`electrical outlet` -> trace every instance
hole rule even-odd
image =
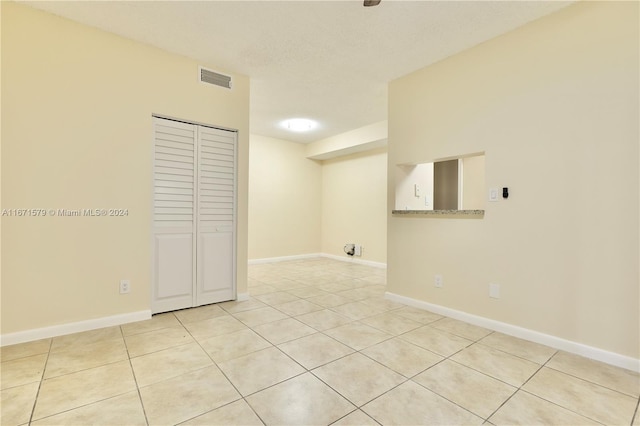
[[[362,252],[363,248],[361,245],[357,244],[356,243],[354,250],[354,255],[357,256],[362,256]]]
[[[120,283],[119,290],[120,294],[123,294],[130,293],[131,286],[130,284],[130,280],[121,280]]]
[[[500,297],[500,285],[498,284],[490,283],[489,286],[489,297],[497,299],[501,298]]]
[[[437,274],[435,275],[434,284],[436,288],[442,288],[443,286],[443,276],[439,274]]]

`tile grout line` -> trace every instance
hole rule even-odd
[[[510,397],[508,398],[487,417],[486,420],[487,422],[494,415],[510,400],[520,391],[527,392],[522,388],[551,360],[557,351],[545,362],[545,363],[541,364],[539,368],[524,382],[519,386],[516,389]]]
[[[341,342],[329,335],[325,334],[325,330],[326,331],[337,328],[343,326],[341,325],[335,327],[323,330],[319,330],[306,324],[317,332],[312,334],[321,334],[330,339],[334,340],[335,342],[345,346],[354,351],[349,353],[320,365],[316,366],[311,369],[306,368],[305,366],[301,364],[281,349],[278,345],[274,345],[270,342],[272,345],[297,364],[301,366],[304,370],[303,372],[297,375],[291,377],[269,386],[265,388],[252,393],[243,398],[249,397],[253,395],[280,384],[300,376],[304,374],[309,373],[328,387],[354,406],[356,408],[352,411],[344,416],[348,415],[356,411],[360,410],[361,407],[359,406],[344,395],[330,385],[324,381],[312,371],[329,364],[352,355],[356,353],[360,353],[362,355],[366,357],[366,355],[361,353],[360,350],[357,350]],[[403,377],[404,381],[399,384],[388,390],[382,394],[361,405],[363,406],[372,401],[376,399],[380,396],[408,381],[408,379],[403,375],[385,366],[377,361],[372,359],[375,362],[379,364],[383,367],[386,368]],[[360,321],[358,320],[354,320],[351,318],[345,317],[352,321],[348,323],[343,325],[351,324]],[[285,312],[282,312],[289,318],[298,320],[296,318],[290,315]],[[308,335],[306,336],[302,336],[298,338],[292,340],[288,342],[291,342],[310,336]],[[251,327],[248,327],[263,338],[260,334]],[[268,305],[273,308],[277,310],[277,308],[271,305]],[[384,341],[389,340],[395,336],[392,336]],[[344,316],[334,311],[331,311],[337,314],[342,316]],[[352,301],[347,303],[352,303],[357,301]],[[330,310],[329,308],[325,308],[326,310]],[[368,360],[372,358],[367,357]],[[278,322],[277,321],[270,321],[272,322]],[[255,351],[251,353],[259,352]],[[378,422],[374,418],[374,421]],[[261,303],[266,303],[265,301]],[[283,343],[288,343],[287,341]],[[226,378],[230,381],[228,377]],[[337,421],[341,419],[337,419]],[[369,417],[371,416],[366,415]],[[267,324],[269,323],[264,323]],[[264,324],[259,324],[262,325]]]
[[[635,420],[637,419],[640,414],[640,395],[636,404],[636,408],[633,416],[632,417],[630,425],[631,426],[633,425]]]
[[[332,363],[340,359],[346,358],[346,357],[355,354],[353,353],[358,353],[362,355],[385,368],[401,376],[404,380],[400,383],[398,385],[394,386],[381,394],[370,400],[361,405],[356,404],[331,386],[315,374],[312,370],[307,370],[315,377],[335,392],[341,396],[352,404],[357,407],[354,411],[361,410],[363,406],[381,397],[396,388],[410,381],[414,383],[411,379],[396,371],[388,367],[376,360],[369,357],[365,354],[360,351],[362,350],[356,350],[350,346],[346,345],[355,351],[355,352],[346,355],[337,359],[328,362],[320,366],[314,367],[313,371],[321,367]],[[439,318],[439,319],[426,324],[422,324],[414,329],[405,332],[396,336],[390,335],[392,336],[384,341],[390,340],[401,335],[430,324],[431,323],[436,322],[443,318]],[[341,326],[337,326],[330,329],[319,331],[319,332],[328,337],[342,344],[342,343],[333,338],[332,336],[325,334],[326,331],[340,327]],[[445,360],[459,352],[460,351],[456,351],[456,352],[448,357],[444,358],[437,363],[420,372],[419,375],[423,372]],[[390,310],[386,310],[382,312],[372,315],[373,316],[380,315],[386,313],[391,313],[392,309]],[[452,403],[464,410],[469,412],[474,415],[478,416],[477,415],[466,409],[450,401]],[[448,399],[429,389],[424,388],[443,398],[448,401]],[[385,333],[388,334],[387,332],[378,328],[373,327],[373,328]],[[329,308],[325,308],[339,315],[341,313],[336,312]],[[461,351],[472,345],[475,341],[473,343],[459,350]],[[359,322],[359,320],[353,320],[348,324],[351,324],[355,322]],[[345,304],[357,302],[356,300],[351,302],[346,302]],[[379,344],[383,342],[379,342],[375,344]],[[435,355],[441,356],[439,353]],[[374,418],[374,421],[378,422]],[[337,306],[342,306],[341,304]],[[375,346],[374,344],[370,346]],[[294,341],[298,339],[294,339]],[[411,377],[415,377],[417,375]],[[483,417],[477,416],[481,418]],[[423,349],[422,347],[418,346]]]
[[[556,350],[553,355],[542,364],[540,366],[522,385],[518,387],[516,391],[499,407],[487,418],[487,420],[490,418],[512,398],[519,392],[523,392],[545,401],[564,410],[565,410],[595,422],[595,423],[602,424],[602,423],[594,419],[567,407],[562,406],[555,402],[542,397],[523,389],[526,384],[530,381],[544,368],[551,368],[546,366],[560,350]]]
[[[33,417],[35,413],[35,408],[36,408],[44,380],[44,377],[51,352],[52,347],[54,338],[51,338],[49,344],[49,348],[47,352],[47,356],[45,362],[36,393],[30,415],[27,423],[30,425],[33,421]]]
[[[486,418],[464,407],[435,391],[417,382],[413,381],[413,378],[446,361],[450,361],[466,368],[468,368],[492,379],[497,380],[512,387],[515,387],[499,379],[460,363],[450,358],[479,342],[477,341],[472,341],[472,343],[445,357],[441,360],[417,374],[413,376],[410,380],[414,383],[435,394],[462,409],[483,420],[483,423],[486,423],[493,413]],[[437,355],[442,356],[441,354],[436,353]],[[513,393],[517,392],[517,388]],[[507,400],[512,397],[510,396]],[[426,348],[422,348],[427,350]]]
[[[89,402],[79,405],[75,407],[68,408],[58,412],[53,413],[38,419],[34,419],[37,421],[53,417],[61,414],[66,413],[101,402],[105,401],[112,398],[124,395],[124,393],[119,394]],[[106,363],[98,366],[87,368],[67,373],[45,379],[44,376],[41,381],[41,385],[45,380],[51,380],[78,373],[122,362],[126,360],[120,360]],[[34,411],[32,411],[32,416],[35,409],[35,401],[34,403]],[[65,352],[70,350],[60,351],[59,353]],[[33,418],[29,423],[33,422]],[[40,387],[38,391],[39,394]],[[48,363],[48,356],[47,361]],[[37,397],[36,400],[37,403]]]
[[[135,385],[138,396],[145,420],[147,426],[149,426],[149,422],[144,403],[141,394],[140,386],[139,386],[134,367],[133,368],[132,360],[124,333],[121,325],[119,328],[122,336],[129,363],[134,380]]]
[[[621,395],[626,396],[633,398],[637,397],[624,392],[617,389],[612,388],[607,385],[598,383],[590,380],[584,377],[577,376],[568,372],[549,366],[544,365],[549,369],[566,375],[574,378],[591,384],[596,386],[601,387],[610,391],[615,392]],[[557,353],[562,351],[558,350]],[[638,396],[640,399],[640,394]]]
[[[230,402],[221,406],[200,414],[190,419],[185,420],[185,422],[203,415],[238,401],[243,400],[252,411],[265,426],[266,423],[249,403],[246,398],[220,367],[216,361],[212,357],[207,350],[203,347],[198,339],[193,336],[182,321],[177,317],[176,317],[185,330],[194,340],[197,344],[212,362],[213,364],[218,370],[225,378],[234,389],[240,397],[239,399]],[[229,315],[233,316],[233,315],[225,311]],[[267,347],[262,349],[268,349]],[[253,353],[258,351],[254,351]]]

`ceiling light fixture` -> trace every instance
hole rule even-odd
[[[312,130],[317,127],[317,122],[313,120],[302,118],[294,118],[292,119],[284,120],[281,124],[282,127],[288,130],[295,132],[306,132]]]

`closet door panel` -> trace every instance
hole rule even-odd
[[[155,255],[154,262],[156,279],[154,283],[154,292],[155,296],[154,305],[157,312],[186,308],[193,306],[193,234],[162,234],[154,236],[155,244],[154,251]]]
[[[203,127],[199,127],[198,132],[198,247],[198,270],[196,298],[198,305],[235,299],[235,225],[236,203],[236,148],[237,136],[235,132]]]
[[[194,300],[195,272],[195,236],[196,154],[197,126],[158,118],[154,118],[153,175],[153,230],[152,313],[164,312],[193,306]]]
[[[200,244],[198,248],[198,284],[197,301],[198,305],[218,302],[230,300],[234,298],[234,292],[233,281],[234,277],[233,260],[233,234],[229,232],[200,233]]]

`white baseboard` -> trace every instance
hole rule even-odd
[[[322,257],[340,261],[358,264],[380,268],[386,269],[387,267],[386,263],[377,262],[350,257],[345,257],[331,254],[321,253],[320,256]]]
[[[248,264],[251,265],[261,264],[274,263],[288,261],[308,259],[314,258],[321,257],[321,253],[313,253],[311,254],[307,254],[286,256],[266,258],[252,259],[248,260]]]
[[[640,360],[630,357],[554,336],[502,322],[475,315],[434,304],[388,292],[385,292],[386,299],[449,317],[492,330],[575,354],[640,373]]]
[[[239,301],[246,301],[250,299],[250,297],[248,293],[238,293],[237,296],[236,300]]]
[[[140,311],[117,315],[70,323],[6,334],[0,336],[0,346],[5,346],[48,338],[79,332],[86,331],[150,319],[152,314],[150,310]]]
[[[317,258],[321,257],[346,262],[386,269],[387,265],[384,263],[372,261],[349,257],[345,257],[326,253],[316,253],[312,254],[306,254],[277,257],[256,259],[250,259],[247,264],[251,265],[273,263],[288,261],[308,259]]]

